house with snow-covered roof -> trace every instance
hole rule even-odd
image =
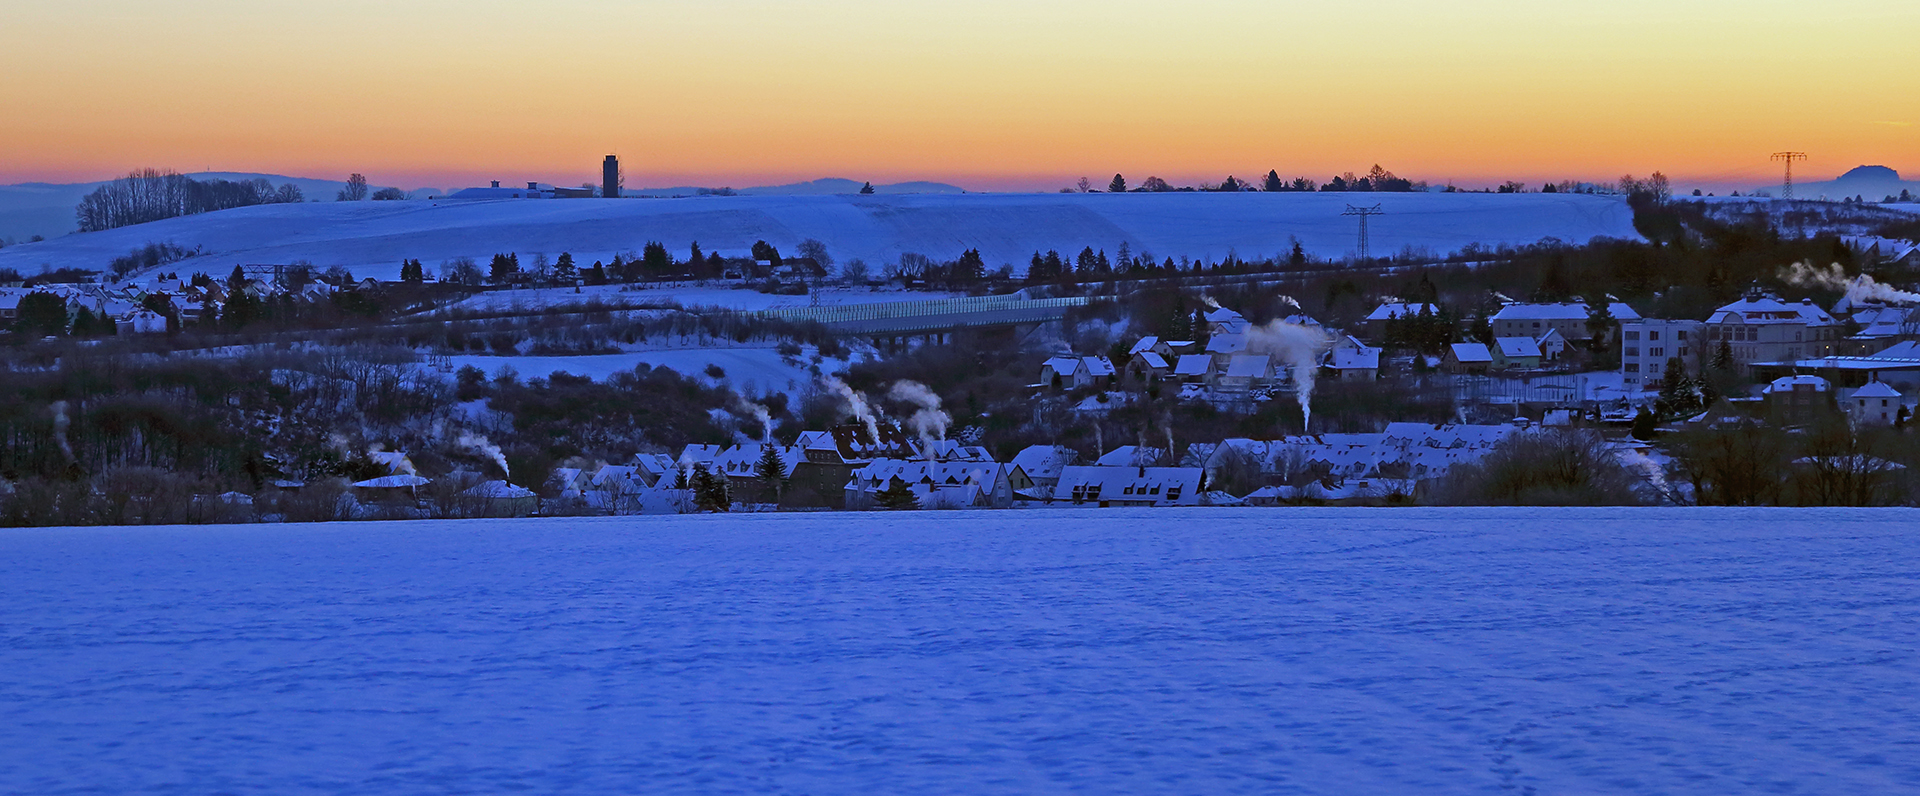
[[[1205,383],[1210,382],[1215,371],[1214,360],[1212,356],[1205,354],[1190,354],[1180,356],[1175,365],[1174,376],[1183,383]]]
[[[1587,326],[1590,311],[1586,304],[1573,302],[1555,303],[1508,303],[1488,319],[1495,337],[1528,337],[1536,339],[1549,330],[1558,330],[1567,340],[1584,341],[1591,339]],[[1607,308],[1617,322],[1638,320],[1641,316],[1629,306],[1620,302],[1610,302]]]
[[[1377,381],[1382,349],[1362,346],[1357,349],[1346,347],[1336,347],[1328,353],[1326,367],[1337,380],[1346,381]]]
[[[1245,334],[1248,330],[1249,323],[1241,314],[1233,310],[1225,308],[1216,308],[1204,314],[1208,327],[1209,336],[1232,335]]]
[[[1045,499],[1051,496],[1053,488],[1058,482],[1064,467],[1074,464],[1079,454],[1069,447],[1050,445],[1034,445],[1021,450],[1010,462],[1008,475],[1011,486],[1024,499]]]
[[[1773,421],[1789,425],[1805,425],[1813,422],[1831,407],[1833,399],[1830,381],[1810,374],[1775,378],[1762,391],[1769,415]]]
[[[1714,349],[1725,341],[1735,361],[1744,363],[1824,357],[1835,354],[1843,328],[1839,322],[1809,299],[1787,303],[1771,296],[1755,293],[1713,311],[1706,323],[1706,344]]]
[[[1062,355],[1049,358],[1043,362],[1040,375],[1040,384],[1058,389],[1083,388],[1103,388],[1110,385],[1116,373],[1114,365],[1106,357],[1094,356],[1075,357]]]
[[[992,462],[878,459],[854,471],[845,487],[845,507],[852,510],[866,510],[878,505],[877,495],[890,487],[896,478],[905,483],[918,499],[921,508],[1004,508],[1012,506],[1013,495],[1008,466]]]
[[[1538,369],[1542,362],[1542,354],[1536,341],[1530,337],[1497,337],[1489,350],[1493,357],[1493,368],[1502,370],[1515,369]]]
[[[1190,467],[1118,467],[1093,465],[1064,467],[1050,505],[1059,506],[1135,507],[1154,506],[1199,505],[1202,470]]]
[[[1388,321],[1417,317],[1423,310],[1431,314],[1438,314],[1439,309],[1435,304],[1427,303],[1388,302],[1380,304],[1358,324],[1364,336],[1376,342],[1384,338]]]
[[[1486,373],[1493,365],[1493,355],[1488,347],[1481,343],[1455,343],[1450,345],[1444,356],[1443,363],[1448,371],[1456,374],[1469,373]]]
[[[1911,417],[1911,412],[1907,409],[1902,394],[1885,383],[1875,381],[1855,390],[1842,402],[1854,424],[1863,426],[1870,425],[1888,426]]]

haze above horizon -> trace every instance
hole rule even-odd
[[[931,179],[983,190],[1053,189],[1086,175],[1102,184],[1115,172],[1187,182],[1278,172],[1318,178],[1379,163],[1409,178],[1466,183],[1610,178],[1662,169],[1681,184],[1751,184],[1772,178],[1767,152],[1796,148],[1816,155],[1795,172],[1820,180],[1867,162],[1920,172],[1911,158],[1920,137],[1909,98],[1920,94],[1920,54],[1905,41],[1920,25],[1920,5],[1889,0],[1839,0],[1816,7],[1773,0],[1627,0],[1603,5],[1485,0],[1348,4],[1193,0],[1177,7],[1134,0],[988,0],[967,4],[737,0],[561,0],[535,5],[500,0],[302,3],[285,0],[79,1],[0,6],[0,182],[100,180],[139,167],[331,176],[359,170],[383,184],[455,186],[489,180],[593,181],[601,154],[619,153],[630,185],[767,185],[836,175],[879,183]]]

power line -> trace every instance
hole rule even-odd
[[[1362,207],[1348,204],[1342,216],[1358,216],[1358,256],[1361,261],[1369,260],[1369,235],[1368,231],[1369,217],[1383,214],[1382,206],[1378,204],[1370,207]]]
[[[1771,160],[1785,162],[1785,174],[1782,191],[1782,200],[1792,200],[1793,194],[1792,163],[1797,160],[1803,161],[1808,159],[1805,152],[1783,151],[1771,154]]]

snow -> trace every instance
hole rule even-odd
[[[173,528],[8,530],[0,541],[0,792],[363,793],[1422,793],[1911,793],[1920,788],[1920,723],[1911,685],[1920,674],[1920,542],[1909,510],[1322,510],[1239,508],[951,512],[921,523],[890,514],[779,515]]]
[[[961,194],[691,197],[674,199],[324,202],[239,208],[0,249],[0,265],[33,274],[46,266],[98,267],[151,241],[205,248],[206,256],[166,267],[168,271],[226,273],[235,265],[310,262],[321,268],[344,265],[362,277],[396,278],[403,259],[418,258],[434,271],[447,259],[469,256],[484,265],[494,253],[517,252],[526,266],[534,253],[572,253],[581,265],[640,250],[648,240],[662,241],[680,258],[696,239],[709,252],[743,256],[761,238],[789,253],[804,238],[818,238],[839,263],[858,257],[877,270],[908,251],[946,260],[977,247],[990,267],[1009,264],[1022,273],[1034,250],[1058,249],[1070,257],[1085,245],[1115,253],[1122,241],[1159,259],[1189,257],[1218,262],[1232,252],[1243,259],[1285,255],[1295,235],[1310,255],[1341,258],[1357,246],[1354,221],[1339,214],[1354,195],[1326,193],[1163,194]],[[1371,220],[1371,250],[1384,253],[1415,245],[1443,254],[1469,244],[1532,243],[1549,236],[1576,243],[1598,236],[1637,238],[1626,203],[1619,197],[1560,194],[1406,194],[1366,194],[1386,212]]]
[[[608,306],[660,305],[672,301],[684,307],[702,307],[748,311],[759,311],[817,306],[837,306],[900,301],[917,301],[960,297],[964,294],[936,291],[906,291],[898,289],[838,288],[831,287],[818,289],[807,295],[787,295],[763,293],[747,287],[736,288],[696,283],[641,284],[631,285],[615,284],[575,288],[542,288],[488,291],[463,300],[452,307],[462,310],[507,310],[536,308],[597,300]]]

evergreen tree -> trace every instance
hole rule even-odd
[[[1288,262],[1290,266],[1297,267],[1302,267],[1308,263],[1308,259],[1304,252],[1301,242],[1297,238],[1292,241],[1291,250],[1288,257]]]
[[[604,266],[600,261],[595,261],[591,267],[583,274],[583,280],[587,285],[592,286],[603,285],[607,283],[607,277]]]
[[[1719,343],[1711,362],[1712,368],[1719,371],[1732,371],[1734,366],[1734,360],[1729,342],[1723,338]]]
[[[1190,327],[1192,340],[1196,343],[1197,353],[1204,353],[1210,342],[1210,326],[1202,310],[1196,309],[1193,313]]]
[[[688,261],[691,264],[697,265],[703,263],[705,258],[701,248],[697,241],[692,241],[690,248],[690,255]]]
[[[1107,190],[1111,193],[1123,193],[1127,191],[1127,182],[1121,174],[1116,173],[1110,183]]]
[[[1097,259],[1090,246],[1084,248],[1076,259],[1076,274],[1083,277],[1090,276],[1095,272],[1097,265]]]
[[[875,494],[875,500],[881,507],[890,510],[911,510],[919,508],[919,502],[917,497],[910,489],[908,484],[902,479],[898,475],[891,477],[886,488]]]
[[[1586,325],[1590,338],[1589,350],[1597,354],[1604,354],[1610,349],[1611,339],[1616,322],[1605,296],[1601,294],[1598,298],[1588,300],[1588,319]]]
[[[1287,190],[1287,184],[1279,176],[1276,170],[1270,170],[1269,174],[1265,177],[1263,189],[1268,192],[1282,192]]]
[[[507,254],[495,254],[490,262],[489,281],[498,284],[505,284],[514,281],[520,275],[516,256],[511,256]]]
[[[982,257],[977,249],[968,249],[953,265],[952,276],[955,281],[966,282],[976,282],[985,278],[986,268]]]
[[[641,261],[642,268],[649,278],[663,278],[671,275],[673,268],[672,259],[662,243],[655,241],[648,241],[644,246]],[[762,242],[755,245],[755,259],[773,259],[775,266],[779,264],[777,252],[773,251],[772,246],[766,246],[764,250],[772,256],[762,257]]]
[[[1119,246],[1116,252],[1115,269],[1123,273],[1133,271],[1133,257],[1130,246],[1126,241],[1122,241]]]
[[[692,480],[696,510],[701,511],[726,512],[730,507],[727,479],[724,475],[716,475],[709,470],[705,462],[695,464]]]
[[[573,285],[578,277],[575,261],[572,255],[564,251],[556,260],[553,272],[554,278],[557,283],[563,285]],[[616,262],[620,259],[616,256]]]
[[[76,337],[91,337],[97,333],[95,326],[95,315],[87,308],[83,306],[76,311],[72,324],[72,335]]]
[[[423,264],[417,259],[404,260],[400,272],[401,281],[411,285],[418,285],[423,284],[425,280]]]
[[[865,182],[859,192],[861,195],[871,195],[876,192],[870,182]]]
[[[785,493],[788,482],[789,472],[781,459],[776,445],[766,442],[762,447],[762,453],[754,468],[754,474],[760,483],[763,502],[778,502],[781,495]]]

